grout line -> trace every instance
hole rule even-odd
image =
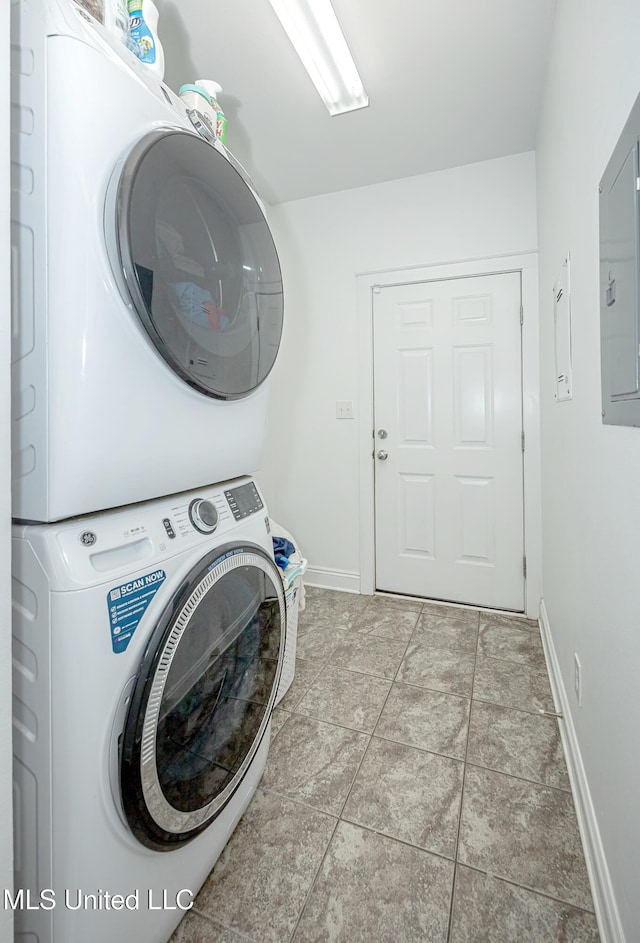
[[[544,719],[549,719],[549,718],[542,714],[540,714],[538,709],[518,707],[502,704],[479,697],[474,697],[471,699],[477,703],[488,704],[495,707],[502,708],[506,710],[514,710]],[[550,719],[557,719],[553,715]]]
[[[391,834],[381,829],[376,828],[348,819],[341,818],[340,822],[373,834],[378,835],[390,841],[427,855],[434,856],[455,866],[455,862],[453,858],[442,853],[412,843],[407,840]]]
[[[394,739],[389,736],[384,736],[374,731],[371,736],[382,741],[392,743],[412,749],[416,750],[422,753],[430,754],[459,763],[465,762],[462,756],[455,756],[451,754],[444,753],[438,750],[428,748],[403,740]],[[468,718],[467,723],[468,726]]]
[[[546,665],[544,661],[544,655],[542,647],[540,647],[540,654],[535,656],[538,662],[537,664],[526,661],[521,661],[499,655],[491,654],[483,652],[479,653],[485,658],[511,665],[515,665],[537,671],[539,671],[541,667],[544,667],[544,673],[547,674]]]
[[[489,772],[535,786],[539,786],[543,788],[550,789],[572,797],[570,788],[564,788],[557,786],[550,785],[546,783],[498,770],[492,768],[473,761],[465,761],[467,766],[483,770]]]
[[[326,817],[339,821],[339,816],[336,812],[331,812],[313,805],[309,802],[286,793],[281,792],[277,789],[270,786],[265,786],[261,783],[259,787],[261,792],[273,795],[288,802],[291,802],[306,809],[310,810]]]
[[[480,867],[462,862],[457,862],[455,867],[463,867],[502,882],[511,886],[524,890],[535,895],[552,901],[595,917],[595,911],[589,909],[533,887],[530,885],[521,884],[512,879]]]
[[[454,869],[452,885],[447,932],[447,943],[450,941],[453,923],[454,907],[456,885],[458,873],[458,863],[456,859],[454,863]]]
[[[383,701],[377,717],[373,725],[372,731],[369,735],[369,741],[349,787],[348,791],[340,812],[341,819],[345,807],[349,799],[355,782],[371,745],[372,739],[390,695],[400,667],[406,655],[407,650],[409,646],[409,641],[406,641],[404,652],[400,660],[393,678],[390,683],[389,689]],[[416,625],[418,620],[416,617]]]
[[[238,930],[228,926],[218,921],[214,918],[204,912],[197,909],[194,907],[188,912],[195,914],[209,923],[212,927],[226,931],[238,937],[240,943],[254,943],[254,940]]]
[[[480,643],[479,626],[480,615],[478,611],[478,631],[473,666],[469,712],[467,727],[467,732],[463,763],[463,776],[458,818],[458,824],[456,836],[454,856],[455,862],[455,867],[457,869],[459,844],[462,820],[463,806],[467,769],[467,761],[469,746],[471,723],[471,709],[473,701],[473,695],[477,662],[477,656]],[[454,871],[454,879],[452,887],[447,934],[447,943],[449,943],[451,931],[454,904],[455,882],[455,869]]]
[[[345,797],[338,814],[339,819],[344,821],[343,814],[346,806],[351,795],[352,790],[358,775],[366,757],[374,735],[370,733],[368,741],[353,776]]]
[[[330,848],[340,821],[340,819],[336,819],[336,823],[330,838],[311,882],[303,903],[298,915],[291,933],[288,938],[288,943],[292,942],[307,905],[311,897],[321,870],[323,866]]]
[[[471,700],[471,695],[465,695],[442,690],[424,685],[419,685],[414,682],[403,681],[395,679],[393,683],[412,688],[416,690],[426,691],[430,693],[437,694],[470,702]]]

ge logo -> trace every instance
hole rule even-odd
[[[97,535],[93,532],[88,530],[81,533],[79,537],[80,542],[84,546],[91,546],[95,544],[97,540]]]

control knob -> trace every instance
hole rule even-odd
[[[216,508],[212,501],[205,499],[194,499],[189,506],[189,517],[195,529],[204,534],[212,534],[216,528],[218,521],[218,513]]]

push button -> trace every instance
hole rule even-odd
[[[169,538],[172,539],[176,536],[175,532],[173,528],[171,520],[168,518],[164,518],[163,523],[165,530]]]

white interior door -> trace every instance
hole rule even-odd
[[[374,437],[376,552],[376,589],[515,611],[524,610],[524,560],[521,345],[521,288],[519,272],[381,287],[374,291]]]

